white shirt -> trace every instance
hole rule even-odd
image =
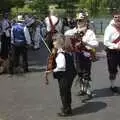
[[[112,19],[109,24],[112,25],[115,23],[114,19]]]
[[[94,32],[90,29],[88,29],[82,39],[82,40],[86,45],[84,46],[88,49],[91,49],[98,46],[98,41],[96,40],[96,36]],[[74,36],[74,34],[78,32],[78,30],[75,26],[75,28],[71,29],[67,31],[66,31],[64,35],[67,36]]]
[[[2,32],[5,32],[6,36],[9,37],[10,37],[10,33],[9,30],[10,30],[9,27],[10,27],[9,20],[8,19],[4,19],[1,21],[2,27]],[[6,29],[7,27],[8,29]]]
[[[6,28],[10,27],[8,19],[3,19],[2,22],[2,29],[4,33],[6,30]]]
[[[104,45],[110,49],[117,49],[118,47],[118,42],[117,44],[112,42],[118,38],[120,34],[115,28],[113,25],[109,24],[105,30],[104,37]]]
[[[30,45],[31,44],[31,40],[29,32],[27,27],[25,25],[24,30],[24,32],[27,44]],[[13,45],[14,41],[13,30],[13,28],[12,26],[11,33],[11,42]],[[16,24],[20,24],[22,23],[18,23]]]
[[[63,49],[58,49],[57,54],[58,54],[56,58],[56,68],[52,71],[56,72],[61,71],[65,71],[66,65],[65,57],[63,53],[60,52],[64,52]]]
[[[49,32],[51,31],[51,25],[49,19],[49,17],[46,17],[45,20],[46,25],[48,33]],[[55,25],[57,23],[58,19],[56,16],[51,15],[50,17],[53,25]]]

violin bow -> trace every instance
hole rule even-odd
[[[41,35],[40,33],[40,36],[45,46],[49,52],[51,55],[52,53],[52,52],[49,48],[47,44]],[[48,77],[48,73],[46,71],[45,76],[45,84],[48,85],[49,84]]]
[[[41,35],[40,36],[45,46],[51,55],[51,53],[52,53],[50,49],[45,41]]]

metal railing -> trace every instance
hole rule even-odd
[[[96,34],[104,34],[105,29],[109,23],[111,19],[109,18],[110,19],[101,18],[103,19],[98,18],[100,19],[92,19],[91,22],[92,27]]]

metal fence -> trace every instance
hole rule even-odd
[[[90,20],[94,30],[96,33],[97,34],[103,34],[107,25],[108,25],[111,19],[109,18],[94,18],[96,19],[92,19]]]

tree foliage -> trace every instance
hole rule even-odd
[[[33,0],[29,5],[32,10],[36,10],[36,14],[40,15],[39,16],[47,14],[48,10],[49,2],[49,0]]]
[[[25,0],[1,0],[0,5],[0,11],[2,12],[6,11],[10,11],[11,8],[15,6],[18,7],[22,7],[24,4]]]
[[[27,4],[33,11],[36,11],[36,14],[43,15],[43,14],[46,15],[48,11],[50,5],[57,5],[58,10],[59,9],[63,9],[68,13],[72,15],[73,15],[81,9],[85,9],[89,12],[91,16],[97,16],[103,14],[108,14],[108,13],[110,14],[115,10],[119,9],[120,11],[120,0],[113,0],[115,1],[111,0],[1,0],[0,5],[0,11],[2,11],[6,9],[6,10],[10,10],[12,7],[21,8],[23,7],[21,6],[24,6],[25,1],[28,1]]]

